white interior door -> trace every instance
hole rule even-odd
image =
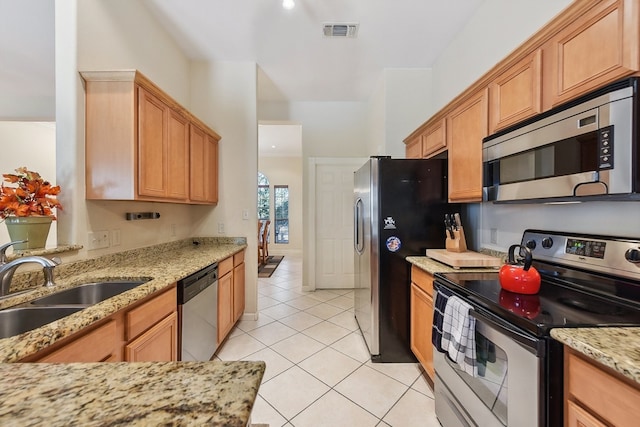
[[[316,168],[315,183],[316,208],[315,215],[315,274],[315,288],[353,288],[354,284],[353,207],[354,171],[361,166],[358,162],[350,164],[318,164]]]

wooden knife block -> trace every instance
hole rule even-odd
[[[466,252],[467,250],[466,241],[464,233],[463,227],[459,227],[459,229],[453,231],[454,236],[453,240],[448,233],[446,238],[445,245],[446,250],[452,252]]]

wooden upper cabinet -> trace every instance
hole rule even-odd
[[[134,71],[90,72],[80,72],[85,81],[86,101],[86,198],[97,200],[139,200],[186,203],[217,203],[217,144],[221,137],[167,95],[139,72]],[[190,147],[199,143],[190,141],[192,127],[198,127],[205,143],[200,144],[199,155],[190,154]],[[190,198],[193,188],[191,180],[194,174],[199,177],[202,188],[198,188],[195,199]]]
[[[638,0],[608,0],[600,2],[578,19],[558,32],[545,46],[545,57],[549,56],[550,66],[549,80],[545,76],[545,98],[549,104],[544,107],[551,107],[579,96],[617,79],[633,74],[639,70],[640,41]]]
[[[405,152],[405,156],[408,160],[410,158],[413,159],[418,159],[422,157],[422,148],[421,135],[417,135],[412,141],[406,143]]]
[[[190,197],[192,201],[211,203],[217,203],[218,199],[218,142],[216,138],[207,134],[200,128],[192,124],[191,127],[191,155]]]
[[[542,96],[541,92],[542,82],[542,49],[538,49],[503,72],[490,83],[489,88],[489,134],[490,134],[542,112]]]
[[[186,200],[189,196],[189,172],[190,168],[189,147],[189,120],[174,110],[170,109],[168,119],[167,158],[166,174],[167,178],[167,197],[172,198]]]
[[[422,157],[427,158],[440,153],[447,148],[446,131],[446,120],[442,119],[428,126],[422,134],[421,136],[422,144]]]
[[[482,139],[487,136],[488,125],[487,106],[487,90],[483,89],[465,100],[452,111],[446,118],[446,131],[448,151],[449,202],[477,202],[482,200]]]
[[[138,132],[138,195],[159,198],[169,198],[183,200],[188,198],[187,189],[189,165],[188,150],[188,121],[178,113],[171,109],[158,98],[143,88],[138,86],[138,107],[139,111]]]

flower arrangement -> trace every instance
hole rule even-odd
[[[5,182],[18,185],[14,187],[7,186],[3,183],[0,188],[0,218],[4,219],[10,216],[24,217],[33,216],[49,216],[56,220],[56,218],[52,211],[53,208],[63,209],[61,205],[55,197],[61,192],[60,186],[53,186],[42,178],[38,172],[30,171],[25,167],[21,167],[15,170],[16,174],[3,174]]]

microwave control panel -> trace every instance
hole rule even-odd
[[[604,170],[613,169],[614,163],[613,159],[614,139],[613,135],[614,131],[613,126],[608,126],[598,130],[598,153],[599,157],[598,164],[598,170]]]

